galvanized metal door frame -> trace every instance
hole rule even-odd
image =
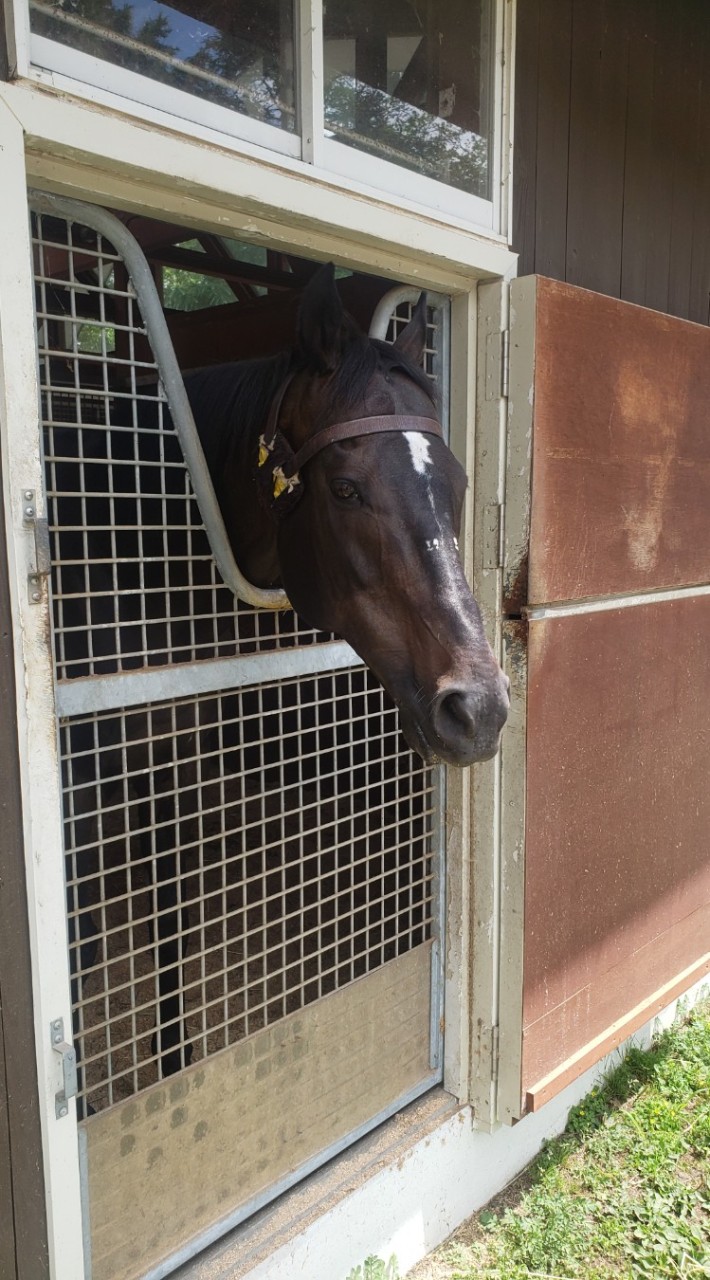
[[[32,528],[22,519],[26,493],[43,494],[43,482],[39,452],[39,394],[37,380],[32,264],[27,213],[24,137],[19,124],[7,109],[0,106],[0,145],[3,157],[3,213],[4,251],[0,258],[0,420],[2,427],[3,475],[9,576],[17,685],[17,715],[30,937],[34,963],[32,978],[50,1264],[52,1280],[76,1280],[84,1274],[81,1202],[75,1104],[70,1099],[66,1116],[56,1115],[55,1096],[62,1088],[62,1064],[50,1038],[50,1023],[62,1017],[65,1027],[71,1027],[71,1005],[64,903],[63,843],[48,599],[46,590],[33,602],[27,580],[36,567]]]

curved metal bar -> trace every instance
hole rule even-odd
[[[218,570],[225,583],[237,598],[252,606],[276,610],[291,607],[283,589],[259,589],[245,578],[236,563],[216,497],[158,293],[146,259],[134,236],[115,216],[100,207],[42,192],[29,191],[30,207],[41,213],[89,226],[108,240],[122,256],[134,286],[172,418],[181,446],[200,513]]]
[[[373,314],[368,333],[368,337],[384,341],[392,315],[398,306],[404,303],[410,302],[414,304],[418,301],[423,291],[419,288],[408,286],[397,286],[387,292],[379,301]]]

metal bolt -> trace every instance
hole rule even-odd
[[[24,493],[24,498],[29,501],[33,500],[34,493],[30,490],[26,490]]]
[[[31,519],[34,515],[34,506],[27,506],[24,513],[26,518]]]
[[[65,1106],[61,1106],[58,1111],[59,1117],[65,1117],[68,1113],[68,1108]]]
[[[41,593],[38,591],[33,591],[31,597],[33,602],[41,602]]]

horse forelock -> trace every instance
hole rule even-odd
[[[420,366],[414,364],[388,343],[361,335],[359,340],[351,341],[344,352],[342,360],[329,379],[332,398],[341,402],[346,409],[359,402],[366,396],[369,387],[378,372],[386,376],[395,370],[401,370],[435,405],[435,388],[431,380]]]

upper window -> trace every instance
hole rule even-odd
[[[484,199],[490,198],[488,87],[490,4],[485,0],[326,0],[324,6],[325,130],[342,143]]]
[[[169,5],[156,0],[30,0],[31,28],[34,33],[194,95],[290,132],[297,131],[294,79],[294,28],[292,4],[281,0],[183,0]]]
[[[174,0],[29,0],[32,64],[129,100],[310,162],[344,178],[492,227],[493,52],[495,0]]]

